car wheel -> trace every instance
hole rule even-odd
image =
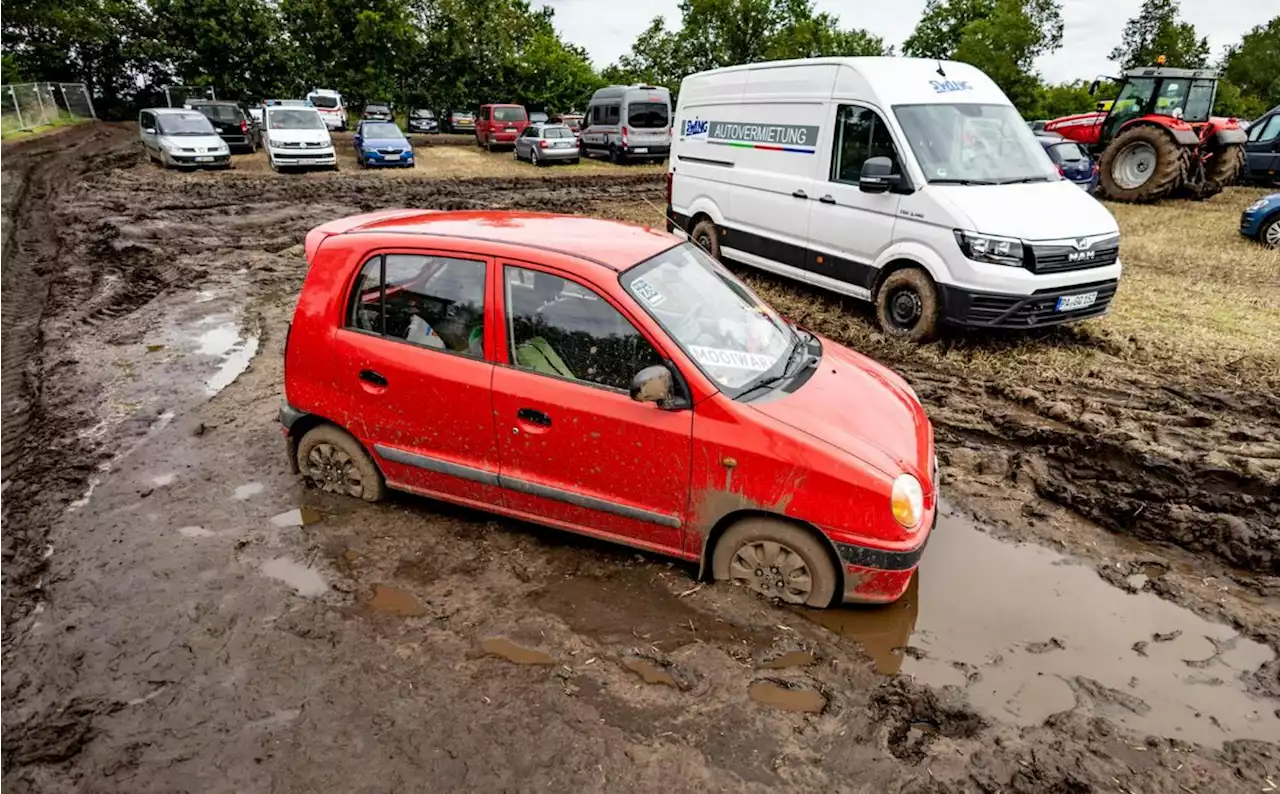
[[[621,151],[615,147],[611,147],[609,155],[612,163],[616,165],[623,165],[625,162],[625,158]]]
[[[712,571],[715,579],[745,586],[761,595],[791,604],[822,608],[830,605],[836,594],[838,571],[823,543],[809,530],[777,519],[754,517],[741,520],[728,529],[718,541],[713,552]]]
[[[514,145],[513,150],[513,156],[514,160],[519,161],[522,159],[519,153],[519,147]]]
[[[536,149],[531,149],[530,154],[530,162],[536,167],[542,166],[543,164],[538,155]]]
[[[576,165],[580,162],[579,158],[573,158],[568,161],[570,165]]]
[[[716,259],[720,260],[720,249],[718,229],[712,220],[705,218],[693,228],[690,236],[695,244]]]
[[[386,494],[385,480],[374,461],[354,437],[333,425],[322,425],[309,430],[299,442],[297,456],[300,472],[309,483],[325,492],[350,496],[372,502],[381,500]]]
[[[493,149],[493,143],[491,138],[486,138],[484,147],[487,153],[492,153]]]
[[[1265,223],[1259,234],[1259,241],[1266,246],[1275,249],[1280,249],[1280,214]]]
[[[878,322],[882,330],[891,336],[917,343],[929,342],[937,337],[940,323],[940,305],[936,286],[928,274],[916,267],[894,272],[887,278],[876,293],[875,302]]]

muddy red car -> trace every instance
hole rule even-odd
[[[477,145],[490,150],[495,146],[514,146],[516,139],[529,124],[528,113],[523,106],[511,104],[491,104],[481,106],[476,115],[475,130]]]
[[[839,601],[887,602],[905,592],[937,514],[936,467],[932,428],[920,403],[901,377],[859,354],[783,320],[731,273],[691,243],[649,228],[589,218],[506,212],[435,212],[395,210],[357,216],[321,225],[305,237],[309,267],[286,343],[285,402],[280,416],[293,469],[322,490],[375,501],[394,488],[698,562],[702,574],[743,584],[782,601],[821,607]]]

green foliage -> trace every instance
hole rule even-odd
[[[1129,19],[1123,30],[1121,43],[1110,53],[1110,59],[1117,62],[1125,69],[1154,65],[1158,56],[1165,55],[1167,66],[1182,68],[1204,68],[1208,66],[1210,48],[1207,38],[1198,37],[1193,24],[1179,20],[1179,0],[1145,0],[1138,16]]]
[[[1090,81],[1076,80],[1059,84],[1042,86],[1040,92],[1034,115],[1027,115],[1030,118],[1054,119],[1066,116],[1091,112],[1096,110],[1098,102],[1115,98],[1118,94],[1118,85],[1103,81],[1095,95],[1089,93]]]
[[[152,0],[156,29],[164,31],[164,41],[179,84],[212,85],[219,97],[258,98],[296,92],[298,86],[285,84],[290,73],[292,48],[280,46],[282,27],[274,6],[262,0]]]
[[[676,90],[684,76],[696,72],[732,65],[782,59],[828,56],[882,55],[889,52],[881,39],[861,29],[840,27],[839,18],[827,13],[815,13],[811,0],[681,0],[681,27],[675,31],[668,31],[661,17],[656,17],[617,64],[606,69],[603,75],[608,82],[649,82]]]
[[[1280,105],[1280,16],[1276,16],[1265,25],[1260,25],[1245,34],[1240,44],[1228,49],[1222,64],[1225,80],[1219,87],[1219,102],[1232,108],[1231,112],[1243,118],[1255,118],[1271,107]],[[1240,97],[1237,104],[1233,92],[1238,92]],[[1225,82],[1232,84],[1229,89]]]

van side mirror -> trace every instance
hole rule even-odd
[[[143,127],[142,132],[149,134],[155,134],[155,128],[151,127]]]
[[[661,365],[654,365],[641,370],[633,378],[630,385],[630,398],[638,402],[650,402],[657,403],[659,407],[666,407],[672,401],[674,394],[673,378],[669,369]]]
[[[901,176],[893,173],[893,163],[888,157],[879,156],[868,158],[863,164],[859,180],[859,187],[862,192],[875,193],[882,193],[901,186]]]
[[[1092,96],[1096,94],[1100,87],[1100,79],[1095,79],[1091,84],[1089,90],[1089,95]]]

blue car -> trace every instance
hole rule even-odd
[[[1090,193],[1094,193],[1099,181],[1099,170],[1097,165],[1082,146],[1059,135],[1041,133],[1036,136],[1039,141],[1062,176]]]
[[[1280,193],[1274,193],[1260,199],[1247,207],[1241,216],[1240,233],[1245,236],[1256,240],[1266,246],[1275,249],[1280,249]]]
[[[361,121],[357,127],[353,139],[357,163],[363,167],[376,166],[414,167],[414,154],[412,146],[396,124],[384,121]]]

